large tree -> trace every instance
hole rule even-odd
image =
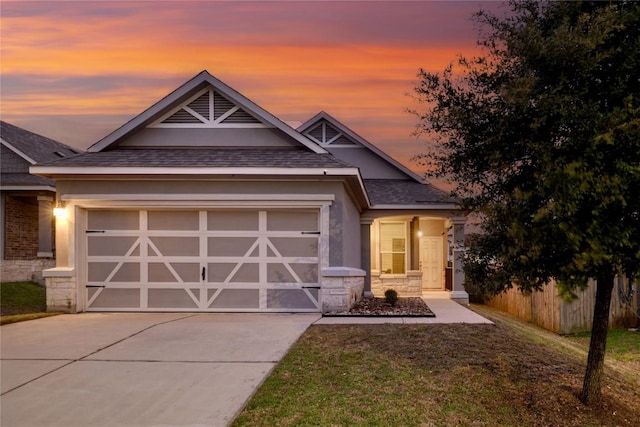
[[[590,347],[581,400],[587,404],[600,400],[611,295],[617,273],[633,277],[640,273],[640,2],[546,2],[529,0],[509,2],[504,16],[481,11],[474,17],[482,30],[479,43],[483,53],[474,58],[460,58],[439,74],[420,70],[416,92],[420,103],[419,130],[428,136],[428,150],[417,158],[429,167],[432,176],[449,178],[454,184],[453,192],[466,208],[483,218],[482,231],[472,240],[464,263],[469,283],[480,284],[487,294],[496,294],[515,285],[524,291],[538,289],[555,279],[564,295],[572,296],[592,278],[598,281]]]

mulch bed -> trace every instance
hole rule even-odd
[[[429,308],[421,298],[414,297],[410,298],[399,298],[395,306],[390,305],[384,298],[364,298],[353,306],[349,311],[324,313],[328,317],[348,316],[363,317],[435,317],[435,315]]]

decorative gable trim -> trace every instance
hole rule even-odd
[[[276,126],[266,124],[215,90],[212,85],[205,89],[198,92],[182,104],[174,108],[150,125],[151,128],[272,128]]]
[[[325,120],[321,120],[317,125],[312,127],[303,134],[324,147],[328,146],[346,148],[362,148],[353,139],[333,126]]]
[[[323,111],[320,112],[297,128],[299,132],[320,144],[320,135],[319,126],[324,125],[326,130],[328,126],[343,135],[358,146],[366,148],[413,180],[420,183],[425,183],[421,177],[404,166],[384,152],[357,134],[327,113]],[[329,139],[325,139],[323,145],[326,147],[340,147],[345,148],[352,145],[338,145],[334,143],[339,140],[332,137]]]
[[[319,154],[327,154],[326,150],[310,140],[282,121],[210,74],[205,70],[175,90],[158,102],[110,134],[87,149],[87,152],[99,152],[116,145],[125,137],[143,127],[148,126],[155,122],[178,104],[183,105],[185,99],[195,101],[199,92],[210,86],[218,93],[248,114],[258,119],[265,125],[272,126],[313,152]],[[207,118],[199,110],[203,105],[194,105],[188,107],[202,117]],[[243,113],[237,113],[235,119]],[[197,117],[191,113],[187,112],[190,116]]]

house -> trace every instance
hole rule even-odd
[[[396,289],[402,296],[430,294],[467,302],[460,263],[465,217],[451,198],[410,171],[325,112],[321,112],[296,130],[208,73],[202,72],[136,117],[89,148],[85,154],[31,167],[32,173],[57,181],[58,203],[64,204],[66,217],[57,217],[57,267],[46,271],[48,305],[51,310],[82,311],[202,311],[322,312],[347,308],[364,295],[381,295],[387,287]]]
[[[78,151],[66,145],[0,120],[0,222],[0,254],[1,264],[0,277],[3,282],[14,281],[42,280],[42,270],[55,266],[53,238],[52,204],[55,198],[55,182],[51,179],[30,174],[29,167],[35,164],[75,156]]]

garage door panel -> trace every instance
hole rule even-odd
[[[253,263],[246,263],[239,266],[235,272],[230,278],[229,283],[259,283],[259,264]]]
[[[138,244],[138,237],[134,236],[88,236],[88,255],[93,256],[124,256],[128,254],[135,256],[139,255]]]
[[[259,231],[259,213],[257,210],[253,211],[207,211],[207,230],[212,231]]]
[[[238,263],[209,263],[207,266],[207,276],[208,282],[213,283],[224,283],[236,267]]]
[[[199,211],[148,211],[148,230],[165,230],[169,231],[180,230],[188,230],[195,231],[199,230]]]
[[[308,263],[310,264],[302,263],[293,263],[289,265],[293,270],[302,283],[309,284],[318,282],[318,267],[317,263]]]
[[[295,277],[285,264],[277,263],[271,263],[267,265],[267,281],[270,283],[282,283],[280,282],[289,283],[295,283],[296,281]]]
[[[91,308],[98,309],[105,309],[136,308],[140,308],[140,289],[122,288],[100,288],[92,297]]]
[[[91,210],[88,220],[88,229],[93,230],[139,230],[140,226],[140,216],[139,211],[127,210]]]
[[[180,289],[152,288],[148,290],[148,308],[165,309],[197,309],[200,296],[200,289]]]
[[[267,307],[271,309],[285,309],[302,308],[311,309],[316,308],[316,303],[304,289],[269,289],[267,292]]]
[[[271,251],[273,257],[276,252],[285,257],[316,257],[318,253],[318,239],[314,237],[307,238],[295,237],[271,237],[269,240],[275,251]]]
[[[195,263],[148,263],[148,281],[153,282],[190,283],[200,283],[200,265]]]
[[[318,217],[317,212],[293,211],[268,211],[267,222],[267,231],[314,231],[318,229]]]
[[[149,239],[152,247],[154,248],[154,256],[199,256],[200,252],[199,242],[199,238],[195,237],[150,237]]]
[[[110,282],[140,282],[140,263],[123,263],[116,268],[115,274],[111,277]]]
[[[207,246],[208,250],[207,255],[211,257],[224,256],[251,256],[255,257],[258,253],[257,249],[258,243],[258,239],[255,237],[227,237],[223,238],[215,237],[208,238]]]
[[[117,262],[89,262],[87,270],[88,282],[104,282],[114,270],[115,270],[119,263]]]
[[[209,308],[228,309],[260,309],[260,297],[258,289],[222,289],[216,298],[209,306]]]

